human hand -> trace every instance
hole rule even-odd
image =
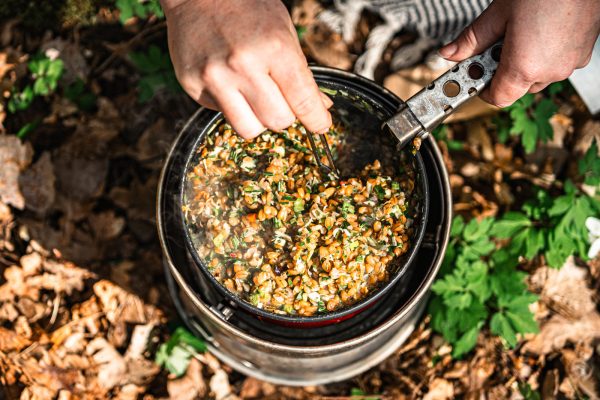
[[[230,124],[242,137],[249,139],[257,136],[267,128],[278,131],[287,128],[298,118],[306,128],[314,132],[326,132],[332,123],[331,116],[327,110],[332,104],[331,100],[318,89],[299,44],[295,28],[286,9],[280,0],[248,0],[240,1],[206,0],[161,0],[167,20],[169,48],[176,75],[184,90],[199,103],[209,108],[221,110]]]
[[[482,93],[481,98],[500,107],[508,106],[528,92],[533,93],[540,91],[551,83],[565,79],[570,76],[574,69],[583,67],[589,62],[595,42],[600,32],[600,0],[494,0],[490,5],[457,39],[440,49],[440,55],[452,61],[460,61],[482,52],[504,36],[504,41],[500,63],[489,88]]]

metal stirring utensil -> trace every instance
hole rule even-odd
[[[498,42],[482,53],[462,61],[436,79],[404,103],[397,113],[383,124],[385,128],[392,132],[398,141],[398,149],[402,149],[416,138],[425,139],[433,129],[439,125],[463,104],[481,92],[491,81],[500,61],[502,42]],[[339,179],[340,173],[335,165],[325,134],[317,135],[324,150],[329,165],[322,163],[313,133],[306,130],[312,151],[319,168],[327,175],[332,175]]]
[[[332,175],[339,179],[340,175],[339,171],[335,165],[330,148],[328,144],[326,134],[316,134],[319,138],[320,143],[324,150],[327,160],[330,165],[326,165],[321,161],[321,157],[319,153],[313,133],[307,130],[306,133],[308,137],[313,154],[313,155],[318,166],[325,175]]]
[[[401,149],[418,137],[424,139],[439,125],[460,106],[481,92],[491,81],[499,63],[502,46],[502,42],[498,42],[480,54],[467,59],[457,64],[405,102],[399,112],[384,123],[384,127],[390,130],[398,140],[398,147]]]

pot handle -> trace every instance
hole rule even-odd
[[[491,81],[499,63],[503,43],[500,41],[489,48],[482,53],[462,61],[436,79],[404,103],[398,113],[385,122],[384,126],[395,135],[401,148],[412,142],[416,137],[424,138],[446,118],[472,97],[479,94]]]

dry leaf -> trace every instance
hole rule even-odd
[[[53,204],[56,196],[55,189],[55,181],[54,168],[51,159],[50,153],[44,152],[38,161],[20,175],[19,184],[23,195],[25,199],[25,204],[27,208],[43,215],[48,211]]]
[[[193,400],[199,398],[203,398],[207,395],[208,389],[203,377],[202,370],[202,365],[196,358],[191,358],[188,368],[184,376],[177,379],[169,379],[167,383],[167,390],[169,394],[169,398],[175,400]]]
[[[36,252],[22,256],[20,259],[20,263],[23,271],[24,276],[29,276],[37,274],[41,269],[43,260],[40,254]]]
[[[120,384],[127,379],[126,373],[127,369],[126,362],[119,352],[109,343],[103,337],[97,337],[87,344],[86,354],[90,355],[96,364],[98,372],[98,381],[102,387],[109,390]]]
[[[429,386],[429,390],[422,399],[425,400],[439,400],[450,399],[454,397],[454,389],[452,383],[444,379],[436,378],[431,383]]]
[[[302,41],[306,48],[306,54],[315,59],[319,64],[331,67],[348,70],[352,67],[353,59],[347,50],[347,45],[342,39],[341,35],[332,31],[324,23],[317,23],[307,29]]]
[[[125,226],[125,222],[124,218],[117,216],[113,210],[109,210],[101,213],[93,214],[89,217],[89,222],[96,238],[100,240],[109,240],[118,236],[123,230]]]
[[[0,352],[6,353],[12,351],[19,351],[24,348],[31,344],[30,340],[22,336],[11,330],[5,329],[7,328],[0,327]]]
[[[222,400],[226,399],[231,400],[237,399],[238,396],[232,395],[232,391],[231,387],[229,383],[228,375],[223,369],[218,369],[211,378],[209,384],[211,392],[214,396],[216,400]]]
[[[32,155],[32,149],[30,143],[22,144],[17,136],[0,134],[0,164],[3,168],[0,168],[0,201],[13,206],[19,209],[23,209],[25,205],[25,200],[19,188],[18,182],[20,173],[28,166],[31,161]]]
[[[146,304],[137,296],[127,292],[105,279],[95,283],[93,287],[94,292],[99,299],[102,309],[105,313],[107,318],[112,324],[125,323],[125,322],[139,324],[154,323],[159,322],[162,317],[162,313],[154,307]]]

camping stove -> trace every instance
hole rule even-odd
[[[209,349],[215,356],[241,373],[278,384],[291,385],[315,385],[348,379],[378,364],[395,351],[408,337],[418,322],[426,306],[429,289],[442,261],[448,240],[451,221],[451,199],[449,181],[439,149],[431,137],[422,141],[420,152],[424,161],[430,188],[429,216],[424,239],[406,279],[370,308],[351,318],[332,325],[308,328],[284,326],[260,319],[239,309],[218,293],[200,272],[186,248],[177,194],[184,174],[185,155],[192,150],[199,132],[214,122],[215,113],[201,108],[190,118],[177,137],[166,161],[159,184],[157,210],[159,233],[164,256],[164,265],[169,289],[179,313],[187,325],[195,334],[204,338]],[[318,67],[313,69],[317,82],[333,79],[363,90],[392,111],[399,108],[402,102],[391,93],[372,82],[347,72]]]

